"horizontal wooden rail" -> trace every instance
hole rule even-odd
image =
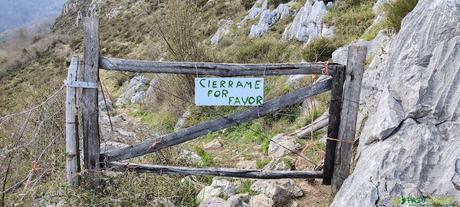
[[[258,107],[254,107],[246,111],[238,112],[216,120],[209,121],[165,135],[159,138],[147,140],[141,143],[124,148],[108,152],[102,155],[104,161],[116,161],[128,159],[157,151],[165,148],[183,143],[209,133],[233,126],[237,124],[253,120],[264,116],[270,113],[278,110],[301,102],[307,98],[330,90],[331,86],[331,80],[329,79],[310,86],[302,88],[290,93],[269,101]]]
[[[282,63],[278,64],[240,64],[220,63],[198,62],[173,62],[151,61],[132,60],[103,57],[100,60],[100,68],[107,70],[118,71],[138,72],[143,73],[160,73],[183,74],[208,75],[221,76],[263,76],[284,75],[307,74],[323,74],[324,64],[320,63],[308,63],[286,64]],[[331,74],[338,68],[343,68],[346,66],[335,64],[328,64],[328,73]]]
[[[246,169],[224,168],[192,168],[188,167],[168,166],[157,165],[139,164],[128,164],[117,162],[110,162],[109,166],[112,170],[119,171],[131,171],[145,173],[175,174],[198,175],[210,175],[215,176],[234,177],[245,178],[268,179],[295,178],[322,178],[324,172],[320,171],[269,171]]]

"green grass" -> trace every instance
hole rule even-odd
[[[237,61],[243,63],[251,63],[260,62],[273,63],[284,62],[284,60],[289,58],[289,53],[287,45],[284,44],[275,39],[267,38],[263,38],[259,39],[251,39],[244,42],[240,45],[240,49],[236,51],[234,55]]]
[[[379,22],[377,23],[372,25],[361,37],[363,39],[367,41],[370,41],[374,39],[380,31],[384,29],[384,22]]]
[[[334,30],[337,40],[341,44],[347,44],[360,37],[371,25],[373,21],[374,15],[372,8],[374,1],[372,0],[367,0],[359,1],[354,0],[350,1],[344,1],[343,5],[338,4],[333,7],[324,18],[325,23],[329,25],[336,26]]]
[[[195,152],[201,157],[202,161],[200,164],[200,167],[206,167],[214,165],[214,157],[210,154],[206,152],[203,148],[196,146],[193,149],[194,153]]]
[[[177,117],[173,114],[166,112],[152,112],[146,111],[138,108],[134,110],[133,110],[130,115],[140,119],[151,128],[161,132],[164,133],[168,133],[174,131],[175,124],[177,120]]]
[[[302,57],[308,62],[312,62],[327,61],[332,57],[332,53],[339,47],[343,45],[337,40],[333,38],[326,38],[320,37],[322,38],[317,38],[311,41],[302,51]]]
[[[286,165],[288,169],[294,169],[295,166],[293,161],[292,158],[287,157],[283,157],[282,160],[285,165]]]
[[[246,193],[251,196],[252,196],[259,194],[255,191],[251,190],[251,186],[253,182],[254,181],[248,180],[250,179],[246,179],[241,181],[241,185],[236,189],[237,194],[246,194]]]
[[[405,16],[414,9],[418,2],[418,0],[395,0],[384,4],[382,8],[385,13],[386,13],[386,17],[384,21],[384,25],[386,29],[393,30],[397,32],[400,30],[402,21]]]
[[[257,159],[256,162],[256,169],[263,169],[269,162],[270,164],[271,159]]]

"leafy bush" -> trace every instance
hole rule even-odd
[[[332,56],[332,54],[337,48],[341,46],[341,44],[337,42],[337,40],[329,38],[318,38],[311,41],[302,52],[302,56],[306,61],[311,62],[325,61],[329,60]]]
[[[385,13],[386,13],[386,17],[384,22],[385,28],[393,30],[398,31],[400,30],[402,21],[405,16],[414,9],[418,2],[418,0],[395,0],[384,4],[382,8]]]

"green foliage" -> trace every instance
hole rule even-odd
[[[315,144],[316,144],[317,147],[321,150],[326,150],[326,146],[325,142],[321,141],[322,140],[317,140]]]
[[[274,38],[264,37],[265,38],[250,39],[246,39],[242,41],[237,42],[230,47],[225,50],[227,51],[223,54],[226,58],[231,57],[230,61],[234,62],[245,63],[277,63],[284,62],[289,59],[290,55],[291,55],[287,45]]]
[[[257,169],[261,169],[265,167],[271,160],[272,159],[257,159],[256,162],[256,167]]]
[[[253,182],[252,181],[248,179],[245,179],[241,181],[241,184],[236,191],[238,195],[239,194],[244,194],[246,193],[250,195],[251,196],[259,194],[255,191],[251,190],[251,186]]]
[[[302,56],[306,61],[310,62],[327,61],[332,57],[332,53],[339,47],[342,45],[335,39],[327,38],[320,37],[322,38],[317,38],[311,41],[302,52]]]
[[[203,148],[195,146],[193,150],[194,151],[202,158],[202,162],[200,164],[201,167],[213,166],[214,162],[213,156],[206,152]]]
[[[293,162],[292,158],[287,157],[283,157],[282,159],[283,163],[287,166],[288,169],[294,170],[295,168],[294,162]]]
[[[382,8],[383,8],[383,10],[386,14],[385,20],[384,22],[385,28],[397,31],[399,31],[401,27],[401,23],[403,19],[408,13],[412,11],[417,4],[419,0],[396,0],[394,1],[390,1],[384,4]]]
[[[358,38],[371,26],[373,21],[374,15],[372,8],[374,1],[372,0],[351,0],[349,1],[345,1],[341,3],[337,2],[335,6],[328,12],[324,19],[325,23],[335,27],[334,31],[336,35],[337,40],[342,44],[346,44]]]
[[[384,29],[384,25],[383,22],[379,22],[375,24],[370,28],[366,31],[366,33],[361,36],[361,38],[367,41],[369,41],[373,40],[382,29]]]
[[[173,114],[166,112],[161,111],[159,112],[149,112],[141,109],[137,109],[133,111],[131,115],[132,115],[139,118],[151,128],[163,133],[168,133],[174,131],[174,127],[177,119]]]

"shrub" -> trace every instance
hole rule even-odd
[[[386,17],[384,22],[385,28],[392,30],[399,31],[401,27],[401,23],[403,19],[408,13],[412,11],[417,4],[419,0],[395,0],[384,4],[382,8],[385,13],[386,13]]]
[[[306,61],[311,62],[325,61],[329,60],[332,56],[332,54],[341,44],[336,41],[335,39],[327,38],[318,38],[311,41],[302,52],[302,56]]]

